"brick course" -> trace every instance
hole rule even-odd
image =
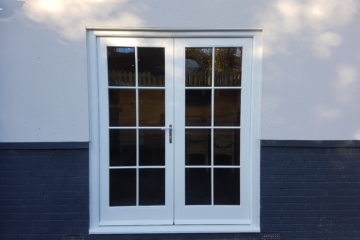
[[[268,146],[264,145],[261,151],[261,227],[262,233],[258,234],[221,234],[168,234],[116,235],[88,235],[89,213],[88,196],[88,149],[0,149],[0,240],[6,240],[89,240],[114,240],[157,239],[161,240],[200,239],[281,240],[360,240],[360,147],[346,147]]]

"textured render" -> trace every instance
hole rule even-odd
[[[242,233],[234,234],[198,234],[88,235],[89,214],[88,209],[88,149],[40,149],[36,150],[6,149],[0,150],[0,239],[9,240],[83,240],[87,239],[100,240],[133,240],[137,239],[160,240],[200,239],[283,240],[359,240],[360,233],[360,147],[354,147],[341,148],[335,147],[322,147],[320,142],[310,147],[281,147],[288,144],[281,142],[276,145],[273,141],[272,146],[262,147],[261,162],[261,234],[246,234]]]
[[[360,85],[360,73],[358,67],[360,63],[360,31],[357,31],[360,18],[360,2],[356,0],[306,0],[302,1],[288,0],[214,0],[210,2],[206,0],[184,0],[180,1],[158,0],[95,0],[70,1],[50,0],[38,0],[26,1],[4,0],[0,2],[0,33],[1,37],[0,56],[0,142],[88,141],[89,137],[88,128],[85,27],[102,27],[135,28],[139,27],[156,28],[160,27],[169,28],[263,28],[264,47],[262,97],[262,139],[278,139],[343,140],[360,139],[360,113],[358,109]]]

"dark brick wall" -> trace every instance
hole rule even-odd
[[[62,235],[71,234],[86,234],[88,230],[88,149],[55,149],[27,150],[15,149],[17,150],[0,149],[0,240],[22,239],[41,240],[63,239]]]
[[[18,149],[8,147],[0,150],[0,240],[7,240],[22,239],[29,240],[76,240],[80,239],[105,240],[113,240],[158,239],[162,240],[199,239],[280,240],[318,240],[322,239],[337,240],[360,240],[360,148],[345,144],[340,147],[319,142],[314,145],[309,146],[301,144],[281,144],[273,140],[271,144],[264,144],[261,153],[261,234],[180,234],[142,235],[88,235],[88,149],[82,147],[71,150],[71,143],[62,149],[24,149],[24,145]]]
[[[261,231],[281,233],[282,239],[311,240],[360,240],[360,147],[322,147],[321,143],[316,145],[297,147],[293,145],[288,147],[276,146],[263,146],[261,154]]]

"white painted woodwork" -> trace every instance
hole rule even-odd
[[[261,67],[261,59],[255,57],[257,49],[261,43],[261,37],[257,31],[245,32],[237,31],[233,32],[230,38],[225,38],[225,33],[211,31],[212,38],[159,38],[162,33],[154,31],[152,34],[153,38],[105,37],[96,37],[97,32],[89,32],[89,65],[95,67],[90,70],[90,90],[92,97],[91,115],[95,120],[91,125],[90,180],[90,233],[127,233],[186,232],[254,232],[259,231],[260,186],[259,181],[260,170],[259,165],[260,144],[259,137],[260,127],[258,118],[259,114],[260,84],[261,72],[254,71]],[[173,143],[169,143],[166,133],[166,206],[135,206],[109,207],[109,169],[119,169],[125,167],[109,167],[109,140],[108,129],[139,128],[137,127],[109,127],[108,108],[107,63],[106,46],[149,47],[165,47],[166,82],[166,126],[173,125]],[[243,47],[242,64],[242,86],[233,88],[241,90],[241,121],[240,126],[230,128],[241,129],[240,154],[241,166],[222,166],[226,168],[232,167],[240,169],[240,205],[213,205],[209,206],[191,205],[185,205],[185,176],[184,172],[185,152],[185,54],[185,47]],[[219,127],[227,130],[230,126]],[[215,38],[219,34],[222,38]],[[193,31],[192,35],[199,34]]]

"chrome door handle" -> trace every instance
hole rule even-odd
[[[169,130],[169,143],[172,143],[172,124],[169,124],[169,127],[163,127],[160,129],[164,131]]]

